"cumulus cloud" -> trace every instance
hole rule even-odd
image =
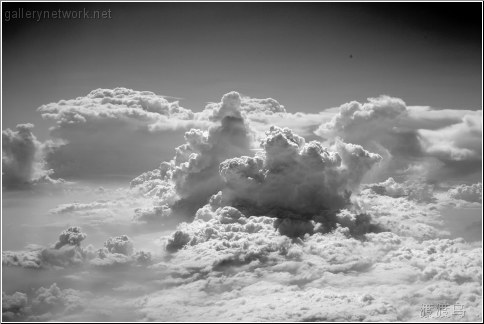
[[[41,287],[36,291],[35,296],[32,301],[32,306],[34,313],[41,314],[56,312],[56,313],[61,312],[69,313],[82,311],[84,307],[83,302],[92,295],[89,293],[85,293],[72,289],[60,289],[55,282],[54,284],[47,288]],[[39,320],[43,318],[40,316]]]
[[[474,173],[482,168],[482,110],[473,114],[464,115],[459,122],[452,125],[435,130],[427,130],[423,129],[419,130],[422,146],[427,155],[437,158],[442,164],[441,169],[443,169],[448,176],[452,176],[460,174],[470,174]],[[441,175],[440,170],[431,170],[438,175]]]
[[[227,117],[238,119],[259,116],[270,116],[274,115],[285,116],[285,108],[272,98],[259,99],[242,96],[235,92],[226,94],[222,102],[208,104],[203,111],[195,113],[180,106],[178,101],[170,102],[162,96],[148,91],[139,91],[124,88],[96,89],[85,96],[44,105],[38,108],[43,118],[57,122],[51,129],[51,140],[44,144],[43,152],[48,167],[54,169],[57,175],[67,177],[87,177],[102,174],[114,175],[139,173],[152,168],[160,158],[167,159],[172,153],[172,147],[160,145],[170,137],[176,144],[180,133],[191,128],[205,130],[223,120],[228,123]]]
[[[108,250],[111,253],[117,253],[129,256],[133,254],[134,248],[133,244],[131,240],[128,236],[124,235],[116,237],[114,237],[107,240],[104,245]]]
[[[58,237],[58,241],[50,247],[44,247],[36,245],[30,246],[28,250],[20,251],[2,251],[2,264],[6,266],[18,266],[28,268],[36,269],[54,267],[66,267],[74,265],[80,265],[85,261],[87,256],[85,250],[81,246],[81,242],[88,236],[80,230],[82,228],[73,226],[63,231]]]
[[[2,264],[5,266],[15,266],[33,269],[39,269],[54,268],[58,267],[62,268],[71,266],[82,265],[86,259],[86,253],[82,248],[72,245],[66,245],[59,248],[46,248],[40,246],[32,250],[16,251],[2,251]]]
[[[424,166],[427,178],[435,180],[452,177],[463,177],[473,173],[480,172],[481,164],[482,111],[432,110],[427,107],[407,106],[403,100],[387,96],[382,96],[375,98],[369,98],[367,102],[362,104],[355,101],[342,105],[338,113],[328,122],[324,123],[316,130],[316,134],[329,140],[340,137],[348,142],[362,145],[366,148],[381,154],[384,158],[386,165],[386,176],[398,170],[402,171],[413,172],[416,166]]]
[[[250,215],[272,215],[283,218],[280,214],[290,214],[292,218],[308,219],[324,211],[342,209],[348,202],[351,191],[357,188],[364,174],[375,164],[380,161],[381,156],[366,151],[360,146],[338,142],[330,149],[323,147],[317,140],[306,144],[304,139],[286,128],[271,127],[261,145],[263,151],[254,157],[243,157],[226,160],[220,166],[220,171],[225,183],[225,187],[222,191],[224,203],[246,209]]]
[[[445,237],[450,233],[442,228],[444,223],[436,204],[424,200],[424,204],[420,199],[409,199],[409,196],[401,197],[392,197],[386,194],[376,193],[372,188],[362,189],[361,193],[353,198],[353,203],[357,209],[372,216],[372,221],[380,225],[387,230],[402,236],[410,236],[421,240]]]
[[[161,141],[171,137],[175,140],[177,135],[183,130],[199,124],[195,119],[192,111],[179,106],[178,102],[170,102],[164,98],[148,91],[139,91],[123,88],[113,89],[95,89],[85,96],[44,105],[38,108],[43,118],[57,122],[51,129],[52,140],[46,143],[44,150],[45,157],[48,167],[54,169],[58,176],[85,178],[101,174],[115,175],[122,174],[133,174],[153,167],[160,156],[170,156],[172,148],[160,145]]]
[[[134,266],[146,266],[151,264],[151,253],[143,251],[136,251],[132,239],[126,235],[121,235],[119,236],[110,238],[104,242],[104,247],[95,251],[91,249],[90,254],[89,265],[99,268],[104,268],[111,269],[115,267]]]
[[[7,129],[2,132],[2,187],[7,190],[32,188],[37,185],[50,185],[52,186],[61,185],[65,182],[61,179],[54,180],[50,176],[54,171],[44,169],[44,163],[42,153],[43,144],[38,141],[32,131],[34,124],[20,124],[16,126],[16,130]]]
[[[59,237],[58,242],[54,245],[55,249],[59,249],[64,246],[67,245],[76,246],[80,246],[81,242],[85,239],[87,235],[85,233],[81,232],[81,228],[79,227],[73,226],[75,227],[70,227],[66,230],[61,233]]]
[[[31,269],[49,269],[68,268],[84,266],[92,266],[97,268],[121,266],[127,265],[140,266],[148,266],[151,262],[151,253],[144,251],[135,249],[133,241],[126,235],[109,238],[101,249],[96,249],[91,245],[82,248],[81,243],[88,236],[83,232],[80,227],[72,226],[65,230],[60,234],[57,242],[50,247],[45,247],[37,245],[28,246],[26,250],[16,251],[2,251],[2,265],[12,267],[19,267]]]
[[[224,184],[218,171],[219,165],[225,159],[250,153],[251,143],[251,133],[240,114],[241,99],[239,94],[234,91],[223,96],[221,102],[213,107],[211,118],[216,124],[205,131],[198,129],[192,129],[185,133],[186,144],[177,147],[174,159],[169,162],[163,162],[158,169],[144,173],[131,181],[132,189],[159,198],[160,204],[155,214],[169,214],[168,208],[177,215],[193,215],[195,211],[206,203],[211,195],[219,191]],[[146,209],[137,213],[146,216],[139,216],[138,219],[147,219]]]
[[[12,295],[8,295],[2,292],[2,319],[6,321],[14,321],[23,316],[26,311],[28,301],[26,293],[16,292]]]
[[[368,184],[363,187],[370,188],[374,192],[381,195],[385,195],[396,198],[401,197],[406,197],[409,199],[421,202],[435,202],[434,191],[435,186],[431,184],[426,183],[424,179],[410,179],[405,181],[401,183],[395,181],[394,178],[391,177],[386,180],[382,182],[373,184]]]
[[[375,184],[369,185],[367,186],[369,187],[375,192],[379,194],[386,195],[393,197],[398,197],[405,196],[407,195],[407,191],[404,185],[400,183],[398,183],[391,177],[389,178],[383,182]]]
[[[16,292],[11,295],[3,294],[2,315],[3,319],[9,321],[45,321],[52,320],[54,316],[63,316],[84,311],[89,303],[89,299],[93,299],[93,293],[85,292],[73,289],[60,289],[56,283],[51,284],[48,288],[40,287],[28,296],[27,294]]]
[[[453,188],[449,189],[448,194],[451,198],[456,199],[463,200],[469,202],[473,202],[482,203],[482,184],[481,182],[470,185],[459,185]]]
[[[167,219],[171,217],[171,210],[166,204],[161,206],[155,206],[147,208],[138,208],[134,210],[135,215],[133,217],[134,222],[146,223],[150,223],[162,221]]]
[[[41,167],[38,154],[40,143],[32,133],[33,124],[18,124],[15,131],[8,129],[2,132],[2,160],[3,180],[2,185],[8,188],[21,186],[30,183],[36,172]]]
[[[166,141],[179,143],[180,134],[193,127],[204,130],[219,122],[222,114],[231,109],[230,94],[227,94],[226,103],[209,103],[203,111],[195,113],[180,106],[177,101],[170,102],[163,97],[148,91],[139,91],[123,88],[97,89],[82,97],[47,104],[37,108],[43,118],[54,121],[55,125],[51,129],[51,139],[43,143],[38,142],[31,131],[32,124],[19,125],[18,131],[4,130],[4,164],[9,167],[5,178],[14,182],[3,181],[11,187],[17,187],[36,178],[43,182],[53,182],[48,176],[55,172],[55,177],[80,178],[90,178],[101,175],[108,176],[133,175],[152,168],[160,158],[167,159],[172,155],[172,146],[160,145]],[[301,130],[305,131],[305,124],[320,118],[301,114],[292,115],[286,112],[285,107],[272,98],[259,99],[237,95],[233,98],[238,110],[235,116],[243,117],[247,124],[252,124],[256,133],[263,134],[267,125],[276,122],[284,124],[297,120]],[[25,149],[11,147],[16,144],[21,145]],[[15,159],[23,158],[23,162]]]
[[[15,266],[34,269],[39,269],[42,265],[42,259],[41,259],[43,247],[37,247],[33,249],[29,249],[22,251],[2,251],[2,264],[5,266]]]
[[[255,135],[259,138],[263,138],[268,127],[272,125],[277,125],[281,127],[287,127],[304,136],[314,137],[313,133],[319,125],[330,120],[335,114],[332,108],[318,113],[308,113],[298,112],[294,113],[286,110],[285,106],[281,104],[276,100],[272,98],[261,99],[240,95],[240,114],[255,132]],[[209,103],[202,112],[196,114],[198,118],[213,120],[215,115],[218,114],[221,108],[218,103]]]
[[[163,162],[158,169],[147,172],[132,180],[131,187],[157,199],[160,205],[136,210],[135,221],[153,221],[157,219],[167,218],[175,214],[194,215],[196,210],[205,204],[212,195],[222,190],[221,198],[226,205],[238,206],[252,215],[269,215],[284,218],[283,214],[287,214],[291,217],[308,219],[324,211],[333,211],[343,208],[348,202],[351,191],[357,189],[364,174],[382,158],[378,155],[368,152],[358,145],[349,144],[338,141],[330,148],[326,148],[316,141],[306,143],[304,139],[287,128],[272,127],[261,141],[261,150],[253,157],[248,156],[251,152],[251,134],[244,122],[241,97],[238,93],[232,92],[225,95],[219,104],[212,106],[210,118],[221,124],[206,131],[192,129],[184,135],[187,143],[177,148],[175,158],[169,162]]]

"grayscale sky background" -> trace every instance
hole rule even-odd
[[[208,102],[233,89],[252,97],[274,97],[290,111],[317,112],[353,100],[364,101],[367,97],[386,94],[402,98],[410,105],[428,105],[436,108],[479,109],[481,102],[481,39],[479,19],[480,4],[427,4],[416,7],[411,4],[348,3],[340,4],[324,3],[302,4],[186,3],[181,5],[169,3],[123,4],[75,4],[79,8],[111,10],[112,20],[44,20],[39,22],[22,20],[3,22],[3,128],[29,121],[36,125],[36,134],[41,139],[46,138],[48,122],[42,121],[35,109],[43,104],[84,95],[96,88],[113,88],[117,86],[153,91],[158,94],[180,97],[182,106],[198,111]],[[4,3],[4,10],[16,10],[20,4]],[[24,8],[40,8],[38,3]],[[56,8],[63,8],[63,4],[50,4]]]
[[[422,322],[422,305],[460,304],[466,310],[463,318],[455,316],[449,319],[482,323],[482,3],[141,3],[2,3],[2,321],[159,321],[294,322],[317,321]],[[112,19],[5,19],[19,10],[109,10]]]

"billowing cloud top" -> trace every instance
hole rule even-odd
[[[368,98],[368,102],[363,104],[356,101],[353,101],[340,106],[340,112],[329,122],[323,125],[316,131],[323,136],[328,133],[341,132],[357,127],[365,128],[370,125],[383,128],[392,127],[387,124],[390,119],[394,125],[398,124],[398,119],[403,117],[407,114],[407,110],[405,102],[398,98],[394,98],[387,96],[381,96],[376,98]]]
[[[377,181],[385,180],[396,172],[407,174],[423,173],[429,180],[438,181],[449,178],[459,179],[479,174],[481,165],[482,111],[458,110],[447,109],[437,110],[421,106],[407,106],[403,100],[385,95],[368,99],[367,103],[349,102],[336,109],[331,109],[315,114],[287,112],[285,107],[272,98],[260,99],[243,96],[234,91],[224,95],[220,102],[207,104],[201,112],[195,112],[150,91],[139,91],[123,88],[97,89],[84,96],[43,105],[37,109],[45,119],[54,121],[55,125],[51,129],[51,139],[42,144],[35,140],[30,124],[20,125],[18,131],[4,130],[4,161],[5,187],[21,187],[20,183],[31,182],[41,174],[71,179],[126,175],[133,176],[155,167],[159,160],[170,160],[173,148],[166,143],[182,144],[180,134],[193,127],[205,132],[226,117],[243,118],[246,126],[251,129],[253,138],[263,139],[265,131],[272,125],[287,127],[304,136],[314,136],[313,132],[331,142],[340,137],[344,142],[362,145],[365,149],[380,154],[384,159],[378,171],[371,175]],[[11,146],[21,142],[25,144],[29,137],[31,141],[30,152]]]
[[[241,104],[241,96],[236,92],[231,92],[222,97],[220,104],[216,105],[211,118],[216,123],[207,130],[193,129],[185,133],[186,143],[176,148],[176,154],[172,161],[162,163],[158,169],[143,174],[131,181],[131,187],[140,190],[145,193],[153,193],[161,199],[162,203],[178,213],[189,215],[193,215],[195,211],[206,203],[211,195],[219,191],[223,184],[218,171],[219,165],[225,159],[249,153],[252,139],[251,133],[242,116],[240,108]]]
[[[365,151],[361,146],[337,142],[331,151],[315,141],[306,144],[304,139],[286,128],[271,127],[261,145],[263,152],[257,156],[236,158],[224,161],[220,166],[220,172],[226,184],[223,190],[223,199],[228,204],[250,209],[249,213],[263,215],[270,213],[289,212],[300,217],[311,217],[325,210],[340,209],[346,205],[350,194],[359,184],[364,174],[376,163],[380,161],[381,156]]]
[[[382,159],[379,155],[368,152],[358,145],[348,144],[338,140],[331,149],[323,147],[317,140],[306,144],[304,139],[287,128],[271,127],[262,140],[260,146],[262,151],[252,158],[250,129],[248,129],[242,108],[242,99],[238,93],[232,92],[223,96],[219,104],[214,104],[211,119],[219,124],[212,127],[207,131],[193,129],[185,133],[186,143],[176,148],[176,156],[172,161],[162,163],[158,169],[143,174],[131,181],[131,187],[146,194],[153,195],[159,199],[159,205],[152,210],[138,209],[136,219],[146,221],[174,214],[194,215],[195,211],[206,203],[211,196],[222,190],[222,199],[225,204],[248,208],[251,215],[259,215],[292,213],[299,218],[309,218],[323,211],[337,210],[347,205],[352,190],[357,188],[364,175],[373,165]]]
[[[58,242],[55,244],[55,248],[58,249],[65,245],[80,246],[81,241],[82,241],[86,238],[86,234],[81,231],[81,228],[76,226],[77,227],[70,227],[66,230],[64,231],[60,234]]]
[[[31,181],[31,179],[35,177],[34,174],[40,167],[39,162],[39,157],[37,154],[40,143],[32,133],[33,124],[18,124],[15,131],[8,129],[2,131],[2,165],[3,179],[2,186],[9,188],[25,185]]]
[[[474,183],[476,184],[468,185],[459,185],[454,188],[449,189],[449,195],[451,198],[458,199],[470,202],[481,202],[482,204],[482,183]]]
[[[330,121],[322,124],[314,133],[326,139],[342,138],[347,142],[360,144],[366,148],[379,153],[384,157],[386,166],[381,172],[383,177],[388,177],[388,173],[403,172],[424,173],[430,180],[439,181],[443,177],[461,177],[471,174],[480,173],[481,164],[482,111],[454,110],[433,110],[428,107],[407,106],[403,100],[387,96],[382,96],[375,98],[369,98],[367,103],[361,103],[354,101],[340,106],[339,111]]]
[[[97,120],[102,120],[106,122],[109,120],[126,120],[139,121],[140,126],[147,121],[152,125],[158,122],[164,121],[168,122],[168,117],[174,117],[174,119],[185,120],[192,119],[194,115],[192,111],[179,106],[178,101],[170,102],[163,97],[148,91],[139,91],[123,88],[116,88],[114,89],[97,89],[92,91],[86,96],[68,100],[62,100],[56,103],[52,103],[39,107],[38,110],[44,118],[55,120],[59,129],[67,125],[84,124]]]
[[[242,113],[247,115],[254,114],[262,114],[271,115],[275,113],[286,113],[286,109],[275,100],[271,98],[263,99],[259,99],[242,96],[233,90],[232,92],[225,94],[222,99],[221,103],[209,103],[205,108],[206,111],[212,111],[211,119],[215,120],[219,120],[228,115],[232,115],[234,117],[241,117]]]
[[[43,143],[34,142],[36,157],[43,161],[46,169],[54,169],[56,177],[77,178],[90,178],[102,175],[125,175],[132,176],[153,168],[158,163],[160,155],[164,161],[172,155],[172,140],[178,146],[181,133],[193,127],[206,130],[226,117],[242,118],[249,115],[256,119],[265,116],[269,117],[273,115],[284,116],[286,110],[274,98],[258,99],[240,96],[237,92],[226,93],[220,103],[207,104],[203,111],[195,113],[191,110],[181,107],[177,101],[172,102],[161,96],[149,91],[138,91],[125,88],[97,89],[84,96],[43,105],[37,109],[44,119],[54,121],[55,125],[50,130],[51,139]]]
[[[54,188],[65,183],[63,179],[53,180],[50,176],[54,171],[50,169],[45,169],[42,154],[43,144],[37,140],[36,136],[32,132],[34,125],[30,124],[20,124],[16,126],[16,130],[7,129],[2,132],[2,187],[8,190],[15,189],[28,189],[38,185],[45,185]]]

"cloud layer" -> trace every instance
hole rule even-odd
[[[18,131],[4,130],[8,174],[18,176],[13,183],[34,182],[36,166],[55,165],[59,174],[93,175],[89,168],[102,164],[97,172],[125,172],[123,161],[108,162],[105,157],[117,151],[123,141],[129,146],[141,142],[142,137],[128,140],[123,134],[164,134],[183,130],[185,143],[177,146],[168,158],[148,147],[140,148],[138,158],[146,157],[145,150],[151,150],[158,167],[133,179],[129,188],[119,189],[110,195],[101,190],[91,193],[106,198],[88,202],[66,202],[49,209],[48,217],[68,218],[69,223],[90,221],[87,227],[69,225],[50,246],[29,245],[22,251],[2,251],[2,263],[9,278],[23,278],[17,285],[2,285],[2,319],[18,321],[110,321],[114,320],[157,321],[420,321],[422,304],[440,304],[463,305],[466,312],[452,320],[482,321],[482,242],[469,243],[459,237],[453,240],[440,211],[450,202],[461,201],[482,207],[482,184],[447,186],[429,181],[435,174],[464,174],[463,166],[479,160],[475,137],[482,133],[482,124],[474,120],[480,113],[447,111],[438,114],[425,107],[409,107],[400,99],[382,96],[363,104],[352,102],[345,105],[329,120],[329,113],[296,117],[273,99],[252,99],[233,92],[225,94],[218,103],[209,103],[202,112],[195,113],[152,93],[119,88],[112,90],[97,89],[86,96],[39,107],[44,117],[57,121],[52,131],[53,142],[39,143],[31,131],[31,125],[19,125]],[[307,140],[302,136],[310,133],[319,124],[318,134],[326,138],[325,142]],[[91,232],[103,232],[102,241],[90,245]],[[289,127],[269,126],[271,122],[294,124],[301,134]],[[104,222],[116,227],[115,234],[104,235]],[[375,176],[377,183],[365,183],[365,178]],[[177,145],[164,138],[171,147]]]

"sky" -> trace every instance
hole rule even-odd
[[[2,321],[281,321],[448,321],[482,321],[482,3],[444,3],[148,3],[32,4],[2,3]],[[25,10],[109,10],[111,19],[12,19],[21,5]],[[435,312],[441,304],[448,304],[448,313]]]
[[[275,97],[291,111],[318,112],[352,100],[360,100],[384,94],[403,98],[408,104],[457,109],[477,109],[481,107],[481,40],[478,3],[457,4],[428,3],[417,6],[410,4],[313,3],[309,4],[285,3],[187,3],[179,5],[172,3],[151,3],[141,6],[131,3],[99,3],[70,5],[52,4],[52,8],[110,9],[112,18],[97,20],[17,20],[3,21],[3,128],[14,127],[17,123],[30,122],[38,126],[37,133],[42,139],[47,136],[47,125],[34,110],[42,104],[81,96],[96,88],[113,88],[118,86],[152,91],[158,94],[182,98],[181,106],[200,112],[206,103],[234,89],[250,97]],[[14,10],[25,5],[3,3],[4,10]],[[50,4],[28,4],[33,10]]]

